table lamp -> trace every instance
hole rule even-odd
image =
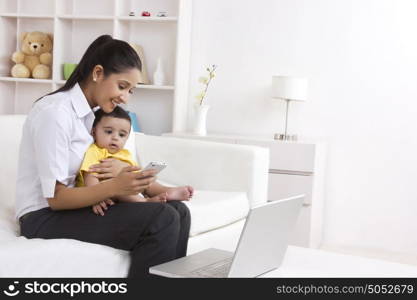
[[[288,125],[288,121],[289,101],[306,101],[307,99],[308,79],[300,77],[280,76],[272,76],[272,98],[282,99],[286,101],[285,129],[285,134],[275,134],[273,139],[286,140],[292,140],[296,139],[296,135],[289,136],[287,131]]]

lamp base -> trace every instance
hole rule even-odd
[[[298,139],[297,135],[289,135],[277,133],[275,133],[274,136],[274,140],[289,141],[297,141]]]

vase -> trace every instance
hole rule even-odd
[[[205,136],[207,133],[206,127],[207,113],[210,106],[205,104],[201,105],[196,104],[195,109],[195,120],[194,124],[193,133],[200,136]]]
[[[153,74],[153,81],[154,85],[156,85],[161,86],[165,84],[165,75],[163,70],[162,59],[160,58],[158,58],[157,65],[155,72]]]

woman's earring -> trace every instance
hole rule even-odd
[[[93,78],[93,81],[96,82],[96,78]]]

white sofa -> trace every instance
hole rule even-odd
[[[138,160],[142,165],[152,160],[167,162],[168,166],[159,176],[160,183],[176,185],[191,185],[196,189],[195,196],[188,204],[192,219],[188,254],[210,247],[229,249],[235,247],[246,216],[250,206],[266,202],[269,153],[266,148],[236,145],[135,134],[134,141]],[[18,152],[23,124],[25,119],[23,115],[0,115],[1,141],[0,156],[2,160],[0,178],[0,277],[126,277],[130,261],[129,252],[105,246],[66,239],[45,240],[41,239],[30,239],[20,236],[19,227],[14,217],[14,208]]]

